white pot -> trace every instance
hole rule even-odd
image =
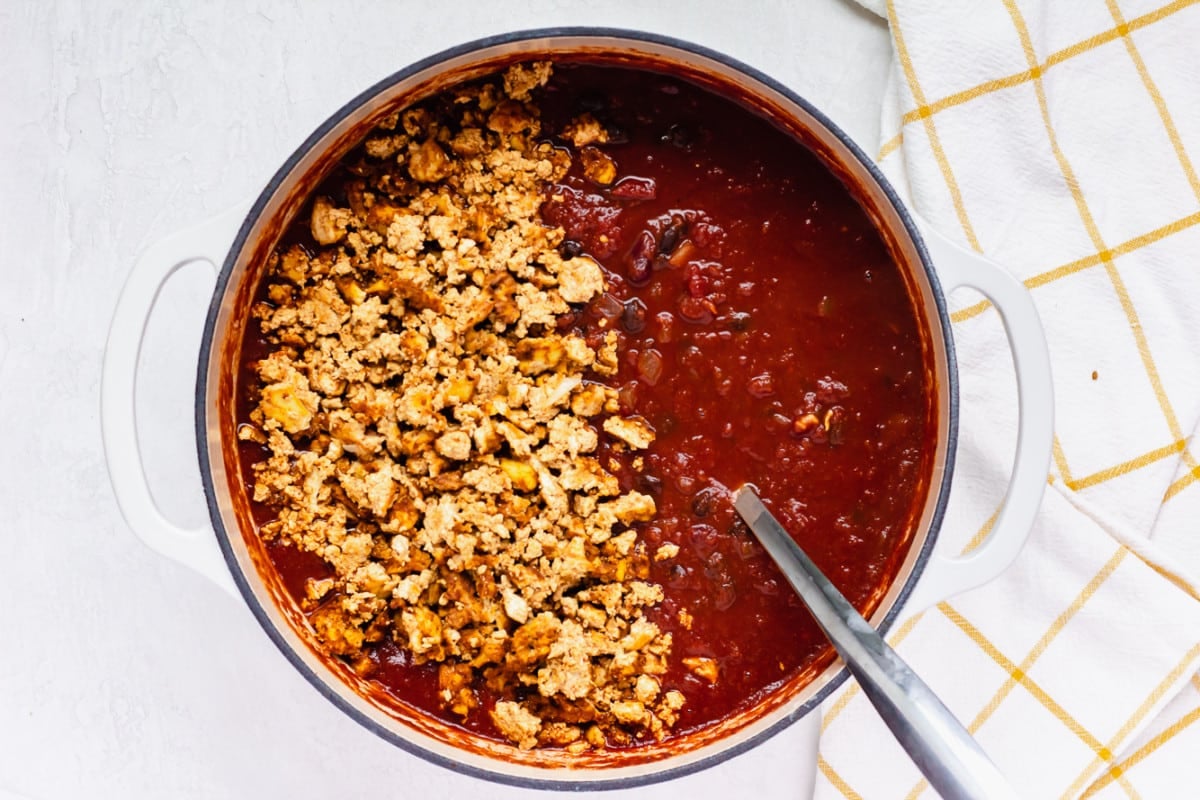
[[[234,401],[241,343],[261,271],[282,230],[330,168],[385,115],[451,85],[495,71],[515,59],[586,55],[615,63],[665,69],[732,96],[795,132],[856,192],[906,274],[932,343],[937,434],[930,487],[917,531],[897,577],[870,620],[883,632],[899,618],[992,578],[1010,562],[1024,542],[1045,485],[1050,453],[1052,401],[1049,362],[1040,323],[1026,289],[1005,271],[921,228],[862,150],[815,108],[766,76],[719,53],[673,39],[622,30],[573,28],[515,33],[462,45],[407,67],[360,94],[325,121],[283,165],[255,201],[162,242],[144,252],[129,278],[116,309],[105,357],[102,393],[102,422],[109,469],[120,506],[133,531],[157,552],[188,565],[244,600],[284,655],[325,697],[370,730],[405,749],[453,769],[502,782],[542,788],[615,788],[659,781],[711,766],[753,746],[810,712],[848,676],[840,660],[816,674],[801,675],[741,713],[714,726],[634,750],[589,752],[575,757],[559,750],[524,751],[473,734],[398,704],[336,660],[320,654],[302,613],[277,581],[250,519],[249,502],[238,475]],[[199,257],[223,263],[208,313],[198,367],[196,414],[198,455],[213,528],[190,532],[173,526],[157,511],[146,485],[136,442],[133,389],[141,336],[159,287],[176,268]],[[967,558],[950,558],[933,551],[952,475],[958,419],[957,374],[945,294],[961,286],[974,287],[992,299],[1006,323],[1019,385],[1020,414],[1016,458],[1006,503],[987,540]]]

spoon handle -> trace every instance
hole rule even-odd
[[[946,800],[1017,800],[1017,794],[970,734],[927,686],[840,593],[773,517],[750,487],[744,487],[735,494],[735,508],[766,549],[825,632],[889,728],[934,789]]]

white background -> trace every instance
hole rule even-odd
[[[115,3],[0,0],[0,786],[34,798],[514,797],[525,793],[459,776],[414,758],[361,729],[311,689],[275,649],[243,606],[190,571],[156,556],[136,540],[118,513],[106,472],[100,436],[98,390],[106,332],[115,301],[133,261],[149,244],[256,193],[292,149],[330,113],[363,88],[420,57],[479,36],[548,25],[594,24],[643,29],[690,39],[761,68],[816,103],[869,151],[877,149],[879,109],[891,49],[884,24],[846,0],[644,3],[558,2],[311,3]],[[170,281],[150,322],[137,395],[142,446],[155,495],[172,520],[194,527],[206,521],[191,428],[196,345],[213,279],[210,266],[197,262]],[[616,798],[716,797],[799,798],[810,793],[814,741],[810,725],[801,725],[721,767],[670,784],[607,795]]]

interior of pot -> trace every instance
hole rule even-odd
[[[339,159],[386,115],[455,84],[491,73],[516,60],[568,58],[667,71],[736,99],[800,137],[852,189],[902,266],[922,319],[935,392],[937,442],[928,492],[914,537],[894,582],[881,589],[870,622],[883,629],[892,621],[931,548],[945,498],[954,431],[954,379],[946,316],[936,281],[922,259],[909,220],[867,159],[820,114],[767,78],[714,53],[682,43],[631,33],[595,30],[532,32],[468,45],[421,62],[374,86],[330,118],[289,160],[258,199],[226,261],[210,313],[201,365],[200,428],[203,471],[220,544],[246,600],[283,653],[323,694],[374,732],[431,760],[498,780],[543,786],[626,786],[662,779],[707,766],[752,746],[814,708],[846,675],[840,661],[830,658],[794,678],[756,705],[707,728],[630,750],[597,750],[574,756],[560,750],[523,750],[470,733],[401,704],[336,659],[320,654],[303,614],[275,576],[251,518],[249,499],[239,477],[235,416],[240,351],[251,302],[273,246],[313,190]]]

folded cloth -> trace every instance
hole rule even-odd
[[[940,231],[987,255],[1027,283],[1044,322],[1055,376],[1056,434],[1050,486],[1030,540],[1013,566],[995,581],[911,618],[892,631],[890,640],[980,741],[1023,798],[1172,798],[1200,796],[1200,476],[1200,446],[1192,439],[1200,414],[1200,75],[1200,4],[1190,0],[1161,5],[1155,0],[983,0],[966,3],[896,0],[885,8],[895,52],[883,117],[880,165],[907,201]],[[939,547],[949,555],[965,550],[995,518],[1010,468],[1016,423],[1014,378],[1000,318],[984,299],[961,291],[950,299],[963,401],[957,472]],[[825,704],[816,798],[935,798],[852,681]]]

